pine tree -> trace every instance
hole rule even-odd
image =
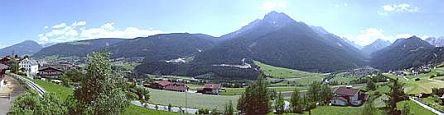
[[[393,79],[395,80],[391,80],[389,84],[390,90],[390,92],[385,95],[388,95],[389,97],[388,101],[387,99],[386,102],[387,112],[390,114],[400,114],[400,111],[398,110],[397,109],[396,103],[400,101],[404,100],[405,96],[403,89],[403,85],[400,83],[399,83],[398,79]]]
[[[376,86],[373,80],[369,78],[368,80],[367,78],[367,90],[376,90]]]
[[[255,83],[252,84],[247,87],[239,100],[238,108],[241,112],[242,113],[250,115],[265,114],[267,114],[270,110],[270,97],[271,99],[269,92],[267,88],[267,82],[263,76],[263,73],[260,73]]]
[[[295,88],[291,96],[290,103],[291,111],[295,113],[302,113],[303,111],[303,106],[302,106],[303,104],[301,100],[302,100],[300,96],[299,90],[296,88]]]

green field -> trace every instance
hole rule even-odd
[[[127,108],[127,110],[122,114],[125,115],[183,115],[185,114],[177,113],[163,111],[159,111],[146,109],[138,106],[132,105],[131,106]]]
[[[225,104],[229,102],[230,101],[232,101],[234,106],[236,107],[239,96],[230,96],[210,95],[206,95],[194,93],[189,93],[170,91],[161,90],[153,89],[149,89],[150,91],[150,103],[163,105],[167,105],[170,104],[174,106],[183,107],[195,108],[199,109],[204,108],[211,109],[209,110],[216,108],[219,110],[223,110]]]
[[[72,94],[73,92],[73,90],[69,88],[59,85],[56,84],[51,82],[35,79],[34,82],[41,87],[47,92],[56,93],[54,94],[63,100],[67,98],[67,96]],[[177,115],[175,114],[179,115],[178,113],[168,112],[151,110],[140,107],[134,105],[130,105],[123,114],[126,115]]]
[[[444,110],[444,106],[442,105],[441,105],[433,100],[433,97],[429,96],[431,97],[423,98],[422,97],[422,101],[426,103],[436,109],[443,110]]]
[[[44,89],[46,92],[50,92],[55,94],[55,95],[59,97],[63,100],[64,100],[71,94],[73,94],[73,89],[66,87],[64,87],[60,85],[50,82],[37,79],[35,79],[34,82]]]
[[[240,95],[245,92],[245,88],[223,88],[225,89],[221,91],[221,95]],[[293,90],[297,87],[269,87],[268,88],[277,92],[290,92],[295,91]],[[305,90],[308,88],[306,87],[298,87],[297,86],[298,90]]]
[[[319,76],[323,77],[323,75],[318,73],[313,73],[296,70],[286,68],[278,67],[273,66],[262,63],[258,61],[255,61],[255,64],[260,67],[260,68],[265,74],[273,77],[274,78],[299,78],[308,77]]]
[[[384,75],[390,78],[394,79],[398,78],[399,81],[403,83],[404,83],[404,90],[406,94],[411,94],[411,95],[423,93],[428,94],[432,93],[432,89],[435,88],[444,88],[444,81],[436,79],[437,78],[431,79],[430,76],[431,76],[441,72],[444,70],[444,68],[439,68],[431,70],[431,72],[427,73],[420,74],[415,76],[414,75],[400,76],[396,76],[392,74],[385,73]],[[415,79],[419,79],[418,81]]]
[[[402,109],[404,106],[404,105],[408,104],[409,107],[412,114],[413,115],[437,115],[432,112],[422,107],[416,103],[410,100],[406,100],[406,101],[399,102],[397,103],[397,107],[398,109]]]

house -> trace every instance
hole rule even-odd
[[[37,75],[37,74],[39,71],[39,66],[38,62],[29,58],[23,58],[25,59],[21,60],[19,64],[20,70],[24,70],[24,72],[30,75]]]
[[[220,94],[220,90],[222,89],[222,85],[220,84],[205,84],[203,87],[198,89],[197,93],[207,94],[218,95]]]
[[[9,56],[5,56],[7,57],[2,57],[4,58],[0,59],[0,63],[5,65],[9,65],[10,57]]]
[[[38,75],[42,76],[40,77],[49,78],[56,79],[62,75],[63,75],[64,71],[61,70],[53,67],[47,67],[40,69]]]
[[[348,87],[341,87],[337,88],[333,91],[334,95],[332,99],[330,101],[332,105],[345,106],[351,105],[353,106],[357,106],[362,104],[366,97],[367,96],[358,89],[354,89],[350,86],[346,86]]]
[[[168,90],[173,91],[184,92],[188,90],[188,88],[185,84],[181,83],[179,83],[171,82],[166,80],[163,80],[159,81],[155,81],[149,84],[146,84],[144,85],[154,89]]]
[[[5,72],[9,67],[7,65],[0,63],[0,88],[6,86],[4,78]]]

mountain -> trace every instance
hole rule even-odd
[[[382,49],[386,47],[391,45],[390,41],[383,40],[381,39],[377,39],[377,40],[370,44],[363,47],[361,50],[365,56],[366,54],[369,58],[372,53]]]
[[[443,56],[444,52],[443,48],[436,48],[432,45],[425,41],[413,35],[412,37],[404,39],[400,39],[396,40],[393,44],[376,52],[372,54],[371,65],[375,68],[387,71],[390,70],[398,70],[408,68],[416,67],[427,64],[434,63],[441,61]]]
[[[357,67],[363,64],[362,59],[357,48],[355,48],[339,37],[329,33],[323,29],[314,30],[312,27],[302,22],[298,22],[292,19],[287,14],[275,12],[270,12],[261,20],[257,20],[246,26],[249,30],[245,30],[245,27],[235,32],[236,36],[219,44],[215,48],[205,51],[194,59],[201,64],[243,64],[243,59],[250,59],[259,61],[271,65],[306,71],[325,72],[329,72],[339,70],[343,70]]]
[[[216,39],[215,37],[203,34],[176,33],[169,34],[161,34],[145,37],[141,37],[133,39],[126,40],[112,45],[108,48],[111,52],[113,57],[117,58],[122,57],[145,57],[146,62],[147,61],[172,60],[173,59],[189,57],[213,47],[215,43]]]
[[[344,70],[359,67],[364,65],[363,58],[358,49],[349,44],[341,38],[322,29],[314,29],[310,26],[302,22],[297,22],[284,13],[270,12],[261,19],[256,20],[238,30],[222,36],[216,40],[214,46],[200,52],[194,54],[191,58],[181,57],[175,60],[163,61],[156,61],[159,59],[145,59],[144,63],[136,67],[137,72],[156,74],[168,74],[194,76],[210,75],[214,77],[233,79],[254,79],[259,72],[257,67],[252,60],[256,60],[270,65],[308,71],[323,72],[328,72],[340,70]]]
[[[114,38],[101,38],[99,39],[83,40],[71,42],[62,43],[58,43],[44,48],[42,49],[38,52],[33,55],[35,57],[42,58],[48,56],[64,56],[62,57],[68,56],[72,56],[83,57],[88,56],[86,55],[92,52],[92,51],[99,50],[106,47],[111,45],[125,40],[126,39]]]
[[[27,55],[32,55],[37,52],[41,50],[42,48],[42,46],[38,44],[38,43],[34,41],[28,40],[29,41],[24,41],[20,43],[4,48],[0,49],[0,56],[12,55],[11,54],[13,53],[20,56]]]
[[[431,44],[437,47],[443,47],[444,45],[444,37],[438,37],[440,38],[433,37],[429,37],[431,38],[427,38],[426,41]]]

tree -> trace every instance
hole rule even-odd
[[[320,90],[321,92],[321,83],[319,82],[313,82],[312,85],[311,83],[307,92],[308,97],[310,102],[317,102],[321,101]]]
[[[20,71],[19,62],[15,59],[17,58],[12,57],[9,62],[10,70],[12,73],[18,74]]]
[[[66,107],[61,100],[52,93],[46,93],[42,96],[44,97],[40,99],[40,102],[41,108],[36,111],[37,114],[41,114],[42,115],[46,114],[49,115],[60,115],[65,114],[67,113],[67,109]]]
[[[361,115],[376,115],[375,111],[377,111],[375,107],[373,105],[373,100],[375,99],[369,98],[368,102],[365,104],[363,110],[361,111]]]
[[[20,115],[24,114],[28,115],[32,114],[39,115],[59,115],[66,114],[67,112],[67,108],[63,105],[62,101],[55,96],[51,93],[45,93],[41,99],[36,93],[28,92],[26,92],[24,95],[20,96],[15,100],[11,110],[10,114],[16,114]]]
[[[149,100],[150,99],[149,90],[144,87],[139,87],[141,86],[137,87],[136,88],[136,93],[138,98],[137,98],[140,102],[142,105],[146,107],[146,104]]]
[[[290,107],[292,112],[297,113],[302,113],[303,111],[303,106],[302,104],[304,103],[301,103],[301,99],[299,91],[297,88],[295,88],[291,96],[290,103]]]
[[[376,86],[373,80],[369,78],[368,80],[367,78],[367,86],[366,84],[367,90],[376,90]]]
[[[275,110],[277,114],[281,114],[285,112],[285,108],[284,107],[285,105],[284,100],[280,91],[277,96],[277,99],[275,101]]]
[[[307,97],[307,95],[304,95],[303,100],[304,110],[308,111],[309,113],[309,115],[311,115],[311,110],[315,108],[316,108],[316,102],[314,102],[312,101],[313,97]]]
[[[391,79],[388,86],[390,87],[390,92],[389,92],[385,95],[389,96],[389,99],[385,101],[387,105],[386,104],[387,110],[387,112],[390,114],[400,114],[400,111],[398,110],[397,109],[396,103],[405,99],[405,94],[403,88],[403,84],[399,83],[398,79],[393,79],[392,81]]]
[[[109,115],[120,114],[128,107],[130,103],[125,92],[127,90],[125,87],[126,83],[124,78],[119,74],[112,71],[111,67],[111,63],[109,60],[109,53],[101,51],[103,52],[94,52],[88,56],[87,61],[87,73],[84,79],[81,81],[80,88],[76,89],[74,93],[77,101],[81,104],[83,108],[79,108],[82,113],[101,115],[105,114]]]
[[[10,114],[21,115],[27,115],[34,114],[34,111],[40,108],[41,106],[39,98],[37,94],[30,92],[26,92],[21,96],[17,97],[13,103],[13,105],[11,109]]]
[[[406,103],[403,108],[401,112],[401,115],[411,115],[410,108],[408,104],[409,103]]]
[[[321,100],[320,100],[322,104],[327,104],[331,101],[330,100],[333,96],[333,94],[330,88],[327,84],[323,84],[322,86],[321,84],[320,96]]]
[[[223,115],[234,115],[234,111],[232,102],[231,99],[229,103],[225,105],[225,107]]]
[[[260,73],[255,83],[252,84],[247,87],[245,91],[241,96],[239,100],[238,109],[239,109],[241,113],[250,115],[263,114],[267,114],[270,110],[270,98],[269,92],[267,88],[267,82],[264,77],[263,73]]]
[[[67,71],[61,76],[61,79],[63,83],[64,84],[62,85],[69,86],[71,82],[78,82],[82,81],[82,78],[83,80],[85,75],[80,71],[76,69],[72,69]]]

